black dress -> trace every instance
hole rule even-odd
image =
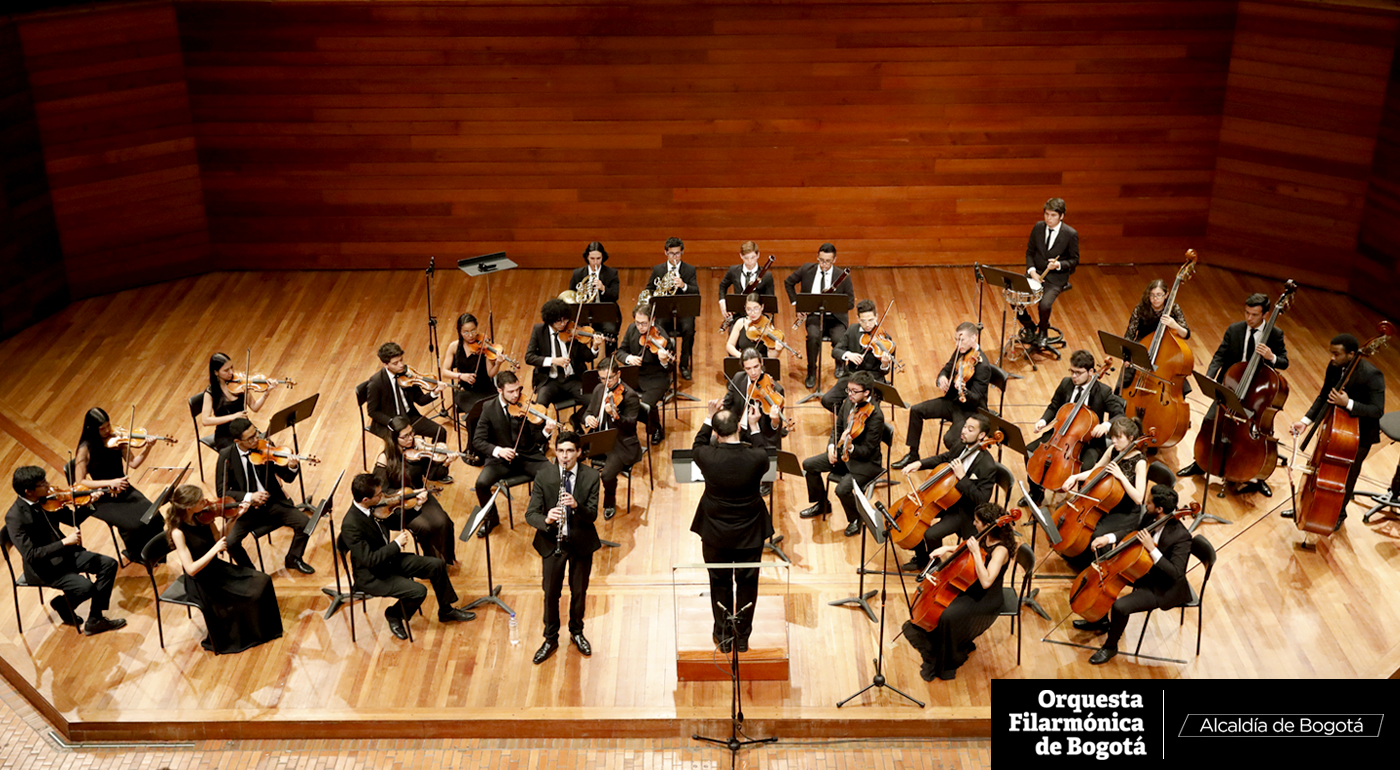
[[[952,679],[958,667],[965,663],[975,647],[974,640],[994,624],[1003,606],[1003,578],[1011,560],[1009,556],[989,588],[983,588],[980,581],[976,581],[945,609],[933,631],[927,632],[907,620],[903,628],[904,634],[914,648],[920,652],[923,660],[921,675],[928,682],[935,678]],[[994,550],[985,554],[989,560]]]
[[[213,402],[213,413],[215,417],[225,417],[246,410],[245,394],[237,394],[231,400],[226,400],[221,387],[214,387],[205,390]],[[215,449],[221,451],[235,442],[235,438],[230,432],[228,427],[230,423],[225,422],[216,426],[214,435]]]
[[[426,500],[416,508],[405,511],[405,521],[400,525],[397,515],[388,520],[390,527],[406,526],[422,544],[427,555],[443,559],[449,565],[455,563],[455,524],[433,493],[429,493]],[[410,488],[422,489],[429,459],[414,461],[404,460],[405,482]],[[402,485],[399,476],[389,474],[385,466],[380,465],[375,468],[375,475],[381,482],[384,494],[391,495],[399,491]],[[442,468],[442,464],[434,464],[434,471]]]
[[[232,564],[216,557],[197,574],[186,578],[187,591],[200,603],[209,634],[204,646],[219,654],[237,653],[281,637],[283,630],[278,604],[270,577],[262,572]],[[192,557],[198,560],[213,547],[215,540],[208,525],[183,523],[180,527]]]
[[[738,322],[735,323],[741,327],[736,341],[735,346],[741,353],[750,348],[756,348],[759,352],[761,356],[767,357],[769,354],[767,346],[762,342],[750,339],[747,334],[747,316],[745,316]]]
[[[457,382],[454,391],[454,403],[460,413],[465,416],[476,403],[492,396],[497,392],[491,377],[487,375],[489,361],[485,359],[484,354],[468,354],[465,346],[459,339],[458,346],[453,357],[453,370],[462,374],[475,373],[477,377],[475,383]]]
[[[1100,519],[1091,535],[1095,539],[1104,534],[1130,532],[1139,528],[1143,510],[1141,504],[1135,502],[1125,490],[1122,500]],[[1094,562],[1093,547],[1088,547],[1078,555],[1071,557],[1064,557],[1066,562],[1077,575]],[[1138,464],[1147,461],[1139,451],[1132,456],[1115,460],[1130,482],[1135,481]]]
[[[151,508],[151,501],[132,485],[124,491],[114,494],[105,494],[93,503],[93,516],[120,529],[125,549],[138,556],[145,545],[163,531],[163,520],[158,516],[153,516],[149,522],[142,524],[141,519]],[[89,456],[87,474],[89,478],[100,481],[112,480],[126,476],[122,451],[101,445],[86,444]]]

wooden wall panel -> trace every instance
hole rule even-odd
[[[19,31],[44,150],[46,170],[60,232],[68,281],[75,296],[88,296],[207,270],[208,233],[175,10],[169,3],[99,7],[90,11],[23,19]]]
[[[1389,85],[1385,100],[1360,228],[1358,254],[1351,277],[1351,294],[1384,313],[1396,317],[1396,287],[1400,285],[1400,55],[1392,61]]]

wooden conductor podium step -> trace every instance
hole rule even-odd
[[[712,637],[713,618],[708,592],[702,596],[678,598],[677,673],[679,681],[722,681],[730,678],[730,656],[720,652]],[[761,594],[756,606],[753,629],[749,642],[749,651],[739,653],[740,673],[743,680],[786,681],[789,676],[789,650],[784,597]]]

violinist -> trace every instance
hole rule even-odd
[[[14,471],[11,484],[19,496],[5,515],[5,535],[16,547],[21,557],[25,576],[31,583],[49,586],[63,592],[63,596],[52,599],[50,604],[64,624],[82,628],[84,634],[90,636],[126,626],[125,619],[108,619],[103,614],[108,608],[118,566],[116,559],[83,549],[81,531],[76,526],[71,508],[50,515],[40,504],[56,490],[47,482],[44,469],[33,466],[23,466]],[[74,609],[90,599],[89,615],[86,624]],[[61,523],[73,525],[73,532],[65,536],[59,528]],[[95,581],[84,576],[93,575]]]
[[[209,524],[200,523],[196,518],[204,504],[204,493],[197,485],[183,485],[175,490],[164,514],[164,535],[169,548],[174,552],[187,579],[186,586],[191,598],[197,601],[205,619],[208,635],[200,645],[217,654],[237,653],[282,637],[283,627],[278,602],[270,577],[260,571],[232,564],[217,557],[228,548],[224,536],[217,536]],[[237,510],[246,510],[246,503]]]
[[[234,393],[230,386],[235,379],[235,372],[229,355],[216,351],[209,360],[209,384],[203,397],[199,422],[202,426],[215,428],[214,449],[221,451],[233,443],[236,437],[230,433],[228,425],[235,419],[259,412],[267,398],[268,392]]]
[[[812,518],[832,512],[821,474],[829,472],[831,482],[835,484],[837,497],[841,501],[848,523],[844,531],[847,537],[859,535],[863,528],[854,493],[855,484],[863,487],[881,473],[881,438],[885,427],[882,411],[870,401],[875,382],[869,373],[861,371],[852,376],[847,384],[847,398],[836,413],[835,425],[830,435],[826,452],[806,459],[803,464],[810,506],[799,513],[800,518]]]
[[[1101,665],[1116,656],[1118,643],[1128,623],[1131,614],[1159,609],[1171,609],[1185,604],[1191,597],[1186,575],[1192,540],[1189,529],[1174,517],[1154,534],[1145,529],[1161,517],[1171,516],[1178,506],[1178,494],[1168,486],[1156,484],[1152,488],[1146,516],[1139,525],[1119,528],[1097,536],[1091,544],[1091,550],[1112,546],[1126,538],[1136,537],[1152,556],[1153,567],[1134,584],[1133,591],[1114,600],[1110,614],[1095,622],[1075,620],[1073,624],[1076,629],[1096,633],[1108,632],[1105,644],[1089,658],[1090,664]]]
[[[435,494],[426,489],[426,482],[445,471],[450,458],[440,459],[431,452],[415,450],[415,435],[407,418],[401,416],[393,419],[390,424],[395,439],[386,440],[384,450],[376,460],[374,473],[386,495],[394,495],[405,489],[424,491],[418,504],[394,506],[394,511],[401,514],[395,524],[412,532],[428,555],[442,559],[449,566],[456,563],[455,552],[455,525]]]
[[[143,523],[142,518],[151,508],[152,502],[130,483],[127,471],[139,468],[146,459],[154,443],[148,440],[142,448],[131,452],[129,462],[124,464],[124,452],[118,448],[109,448],[108,443],[116,435],[107,413],[99,407],[86,412],[81,436],[74,457],[73,478],[75,483],[93,489],[106,488],[108,493],[93,502],[93,515],[121,531],[126,560],[139,563],[142,547],[161,532],[161,522],[155,519]]]
[[[597,241],[588,243],[583,252],[584,266],[574,270],[567,289],[574,290],[582,283],[588,291],[593,292],[593,302],[611,304],[616,308],[620,293],[620,279],[617,269],[605,265],[609,257],[603,244]],[[615,351],[618,332],[618,324],[611,321],[597,324],[597,331],[607,335],[613,339],[606,344],[606,350],[609,355]]]
[[[847,294],[850,303],[854,303],[855,293],[853,283],[848,274],[843,281],[841,273],[835,270],[837,249],[832,243],[825,243],[819,248],[816,261],[804,264],[785,279],[785,288],[790,302],[796,305],[798,293],[813,294],[832,292]],[[848,324],[848,311],[808,315],[798,314],[799,321],[806,324],[806,348],[808,368],[805,386],[809,389],[815,389],[818,360],[823,336],[827,335],[833,341],[845,335]]]
[[[454,403],[459,415],[468,415],[475,403],[489,398],[495,393],[494,378],[504,362],[499,358],[492,360],[480,346],[486,341],[480,331],[476,317],[469,313],[462,313],[457,320],[458,337],[450,342],[444,352],[442,367],[444,379],[455,382],[454,391]],[[469,432],[473,426],[467,425]]]
[[[260,466],[253,463],[249,453],[259,445],[258,431],[245,417],[230,422],[230,429],[238,437],[235,443],[221,452],[215,474],[215,490],[218,495],[249,503],[249,509],[235,520],[226,533],[227,551],[235,564],[252,570],[253,564],[242,544],[243,538],[262,526],[275,523],[291,529],[294,535],[283,564],[289,572],[293,570],[306,574],[314,574],[315,570],[302,559],[310,537],[305,530],[310,518],[295,506],[282,488],[282,482],[295,480],[301,464],[293,458],[284,467],[269,461]]]
[[[938,375],[937,386],[944,394],[917,404],[909,409],[909,422],[906,438],[908,449],[906,456],[892,465],[895,470],[919,459],[923,422],[928,419],[941,419],[949,421],[943,444],[949,449],[959,449],[962,423],[986,404],[992,368],[980,350],[979,342],[980,332],[975,323],[963,322],[957,328],[954,336],[955,348],[953,354]]]
[[[901,568],[908,570],[919,570],[925,568],[932,552],[938,549],[947,535],[954,534],[961,538],[968,538],[975,532],[974,511],[981,505],[991,500],[995,486],[997,461],[989,452],[975,448],[991,430],[990,421],[983,413],[973,415],[963,423],[960,437],[962,446],[972,450],[966,457],[961,457],[963,449],[951,450],[927,460],[916,461],[904,467],[906,476],[922,468],[933,469],[945,463],[951,463],[951,470],[958,479],[956,486],[961,495],[957,503],[942,512],[925,533],[923,542],[914,548],[913,558]]]
[[[983,537],[985,544],[974,538],[964,540],[978,578],[943,611],[933,631],[925,631],[910,620],[903,625],[903,635],[922,657],[921,677],[926,681],[955,679],[956,671],[976,648],[975,639],[991,627],[1002,610],[1003,600],[1001,586],[1015,546],[1015,533],[1010,524],[994,528]],[[995,503],[985,502],[976,506],[974,512],[978,525],[985,527],[995,524],[1007,511]],[[958,550],[960,546],[942,546],[931,552],[934,559],[943,559]]]
[[[656,286],[658,281],[676,288],[669,295],[700,294],[696,267],[683,261],[684,243],[680,238],[672,237],[665,242],[664,249],[666,261],[654,267],[648,280],[648,286]],[[670,336],[680,338],[679,363],[679,374],[682,379],[690,380],[692,375],[692,353],[696,320],[694,316],[672,319],[668,316],[656,321]]]
[[[747,349],[756,349],[762,357],[769,355],[768,348],[762,340],[753,340],[749,338],[747,333],[750,327],[761,322],[765,315],[762,300],[758,294],[752,293],[746,297],[745,306],[745,315],[736,321],[730,331],[726,345],[726,353],[732,357],[740,357]],[[773,320],[769,317],[769,323]]]
[[[730,267],[719,283],[719,295],[720,311],[722,316],[729,316],[725,297],[730,293],[775,296],[775,284],[771,272],[765,273],[760,280],[757,276],[764,270],[759,266],[760,252],[756,243],[751,240],[742,244],[739,248],[741,264]]]
[[[653,323],[654,308],[647,303],[636,307],[633,312],[633,321],[620,343],[619,351],[626,366],[640,366],[638,380],[640,401],[649,407],[649,429],[652,444],[660,444],[664,439],[664,432],[661,426],[661,406],[670,384],[669,368],[673,361],[674,341],[663,329]],[[654,351],[647,341],[654,334],[666,343],[659,353]]]
[[[591,657],[591,645],[583,633],[587,592],[594,553],[602,547],[595,528],[598,501],[599,473],[591,467],[579,463],[580,443],[578,435],[565,430],[559,434],[556,446],[558,464],[549,463],[535,475],[525,521],[537,529],[532,544],[542,559],[542,580],[544,592],[544,642],[532,658],[535,665],[541,664],[557,651],[560,626],[559,604],[567,569],[571,596],[568,627],[570,640],[584,657]]]
[[[406,386],[400,384],[398,377],[407,372],[403,349],[395,342],[385,342],[377,351],[378,358],[383,365],[383,369],[368,380],[366,410],[372,421],[369,430],[382,439],[388,439],[394,435],[388,424],[395,416],[406,416],[412,423],[415,433],[435,441],[441,440],[444,430],[440,425],[420,413],[413,405],[427,405],[446,393],[446,383],[440,383],[437,387],[427,390],[415,384]]]
[[[1043,434],[1026,446],[1027,463],[1037,449],[1055,434],[1044,432],[1059,425],[1055,421],[1060,408],[1079,400],[1086,388],[1089,392],[1085,406],[1093,415],[1097,421],[1084,444],[1079,456],[1081,467],[1094,467],[1107,448],[1106,438],[1113,419],[1122,416],[1126,410],[1124,400],[1113,393],[1112,389],[1094,377],[1097,365],[1092,352],[1077,349],[1069,357],[1069,376],[1061,380],[1044,412],[1033,427],[1033,432]],[[1044,501],[1044,488],[1033,480],[1027,479],[1031,499],[1038,506]],[[1026,505],[1024,497],[1019,505]]]
[[[748,349],[741,357],[742,371],[736,374],[732,386],[728,387],[722,400],[723,408],[731,411],[740,417],[741,438],[757,448],[766,449],[781,449],[781,438],[785,433],[783,413],[780,409],[764,410],[756,397],[751,396],[755,383],[760,382],[765,374],[762,356],[754,349]],[[782,384],[774,382],[772,386],[780,395],[784,393]],[[748,404],[747,417],[743,410],[746,400]],[[766,487],[761,494],[767,495]]]
[[[869,299],[863,299],[856,306],[858,326],[849,328],[841,337],[833,337],[832,357],[849,372],[862,371],[870,372],[875,382],[884,383],[888,381],[886,374],[892,366],[891,355],[881,356],[861,343],[862,335],[874,332],[879,322],[875,303]],[[835,385],[820,399],[822,406],[834,413],[844,397],[848,376],[839,378]],[[879,394],[877,390],[873,395],[873,400],[879,402]]]
[[[618,477],[623,471],[628,470],[640,459],[642,452],[637,436],[637,422],[640,412],[640,403],[637,392],[622,381],[620,368],[622,364],[614,357],[608,359],[603,370],[603,379],[593,392],[581,421],[588,432],[616,429],[618,434],[614,447],[607,455],[601,471],[603,494],[604,519],[611,520],[616,514],[616,497]]]
[[[602,337],[594,336],[591,343],[572,336],[571,329],[575,313],[571,306],[563,300],[554,298],[545,302],[541,309],[542,322],[533,327],[524,362],[534,368],[532,382],[536,403],[550,405],[572,398],[575,403],[582,403],[586,397],[583,391],[582,373],[596,357],[603,343]]]
[[[1142,506],[1146,500],[1148,460],[1138,448],[1123,454],[1141,435],[1141,427],[1135,419],[1127,416],[1119,416],[1111,419],[1108,435],[1113,450],[1120,455],[1115,459],[1112,454],[1105,454],[1090,468],[1069,476],[1061,489],[1072,494],[1080,484],[1105,469],[1123,486],[1124,494],[1120,502],[1101,516],[1093,532],[1094,543],[1104,534],[1137,529],[1141,520]],[[1064,558],[1075,572],[1080,572],[1092,562],[1095,548],[1090,547],[1076,556]]]
[[[1069,277],[1077,267],[1079,260],[1079,241],[1077,231],[1063,222],[1066,211],[1066,203],[1062,198],[1054,197],[1047,200],[1043,208],[1043,221],[1033,226],[1026,249],[1026,267],[1028,277],[1040,283],[1043,292],[1038,305],[1039,321],[1033,321],[1025,308],[1018,309],[1017,316],[1027,336],[1039,347],[1046,347],[1052,307],[1058,296],[1069,284]]]
[[[511,415],[512,410],[519,411],[529,405],[522,399],[523,385],[512,371],[501,371],[495,378],[498,396],[485,404],[472,437],[473,449],[486,460],[474,484],[479,504],[485,507],[497,482],[510,476],[524,474],[532,477],[550,463],[545,455],[550,437],[558,426],[552,418],[546,418],[537,423],[529,419],[529,414]],[[500,523],[498,509],[496,505],[477,533],[483,538]]]
[[[1385,381],[1383,373],[1363,356],[1356,364],[1355,371],[1342,389],[1336,387],[1346,368],[1352,364],[1360,349],[1360,343],[1354,335],[1344,333],[1336,336],[1330,341],[1329,358],[1321,390],[1305,415],[1291,426],[1290,431],[1295,436],[1301,435],[1311,423],[1320,420],[1328,403],[1337,406],[1356,418],[1359,431],[1356,454],[1346,480],[1342,508],[1335,527],[1339,528],[1347,517],[1346,508],[1353,500],[1355,486],[1363,465],[1372,448],[1379,440],[1379,419],[1385,410]],[[1292,518],[1293,511],[1289,510],[1281,514],[1287,518]]]

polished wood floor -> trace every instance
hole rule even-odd
[[[485,608],[472,623],[449,627],[418,618],[413,645],[390,636],[374,600],[353,644],[345,611],[326,621],[322,587],[332,584],[330,544],[324,529],[314,537],[307,558],[319,571],[312,576],[273,573],[287,633],[281,640],[239,655],[218,658],[201,650],[202,620],[173,607],[164,611],[166,648],[158,645],[150,587],[142,569],[127,566],[119,575],[112,613],[129,621],[127,629],[87,640],[62,627],[31,590],[18,597],[26,632],[17,634],[12,601],[0,601],[0,669],[54,724],[74,738],[393,736],[672,735],[685,729],[728,726],[729,684],[676,682],[674,596],[701,590],[698,579],[672,566],[701,562],[699,539],[687,530],[701,488],[675,483],[668,450],[687,446],[704,413],[684,404],[656,458],[654,492],[639,473],[631,507],[599,530],[622,546],[598,554],[587,604],[591,660],[567,647],[541,667],[530,664],[542,621],[539,564],[518,502],[515,528],[492,539],[495,580],[521,620],[523,643],[510,646],[505,613]],[[764,594],[785,599],[791,645],[791,680],[746,684],[744,709],[751,723],[814,735],[985,735],[991,678],[1376,677],[1400,670],[1400,599],[1379,588],[1400,562],[1400,523],[1381,518],[1363,526],[1357,506],[1343,530],[1306,553],[1291,523],[1276,516],[1289,487],[1279,470],[1273,496],[1210,497],[1210,508],[1234,523],[1201,528],[1221,552],[1205,601],[1202,652],[1194,656],[1197,613],[1154,615],[1142,652],[1186,664],[1123,657],[1102,668],[1087,665],[1088,650],[1042,642],[1041,637],[1093,645],[1093,639],[1068,629],[1066,581],[1042,581],[1040,599],[1053,621],[1026,612],[1021,665],[1008,621],[998,621],[954,682],[922,682],[916,653],[893,634],[908,615],[898,582],[891,578],[885,659],[891,683],[929,704],[922,711],[888,692],[865,696],[837,711],[834,703],[869,683],[881,631],[858,611],[826,604],[857,592],[861,542],[842,536],[843,520],[799,520],[806,493],[799,478],[779,483],[774,521],[794,562],[789,579],[775,568]],[[197,459],[185,398],[203,388],[210,352],[251,353],[255,371],[297,379],[297,389],[273,395],[259,420],[301,397],[321,393],[319,413],[299,431],[302,446],[325,461],[307,474],[307,492],[319,500],[341,469],[360,469],[359,417],[352,388],[376,369],[375,348],[385,340],[401,342],[412,365],[428,370],[426,300],[421,272],[216,273],[82,302],[0,344],[0,469],[34,463],[57,472],[77,438],[84,410],[96,404],[123,415],[135,404],[139,424],[182,437],[178,447],[156,449],[149,465],[173,466]],[[969,269],[864,269],[855,274],[858,296],[896,302],[890,328],[909,367],[896,384],[910,401],[929,396],[958,321],[977,319],[977,289]],[[1296,420],[1320,386],[1327,339],[1340,330],[1370,337],[1377,318],[1344,296],[1304,289],[1282,323],[1288,336],[1293,394],[1281,419]],[[1075,346],[1090,346],[1099,328],[1119,333],[1144,284],[1168,269],[1083,268],[1056,308],[1056,322]],[[1199,368],[1204,368],[1225,326],[1239,318],[1246,293],[1278,291],[1278,281],[1205,268],[1181,292]],[[491,278],[498,339],[520,355],[540,304],[567,282],[559,273],[518,270]],[[721,273],[706,271],[694,378],[684,389],[704,400],[722,395],[722,342],[712,301]],[[1036,372],[1019,360],[1006,399],[1006,414],[1026,427],[1035,421],[1066,365],[1043,361]],[[486,319],[486,282],[446,270],[436,278],[434,304],[445,331],[464,310]],[[481,540],[461,545],[452,580],[464,599],[487,592]],[[831,417],[814,402],[797,409],[798,427],[788,445],[802,457],[821,449]],[[461,527],[471,507],[474,469],[460,465],[443,502]],[[1388,484],[1400,453],[1388,445],[1371,453],[1361,486],[1375,490]],[[984,296],[985,347],[995,348],[1003,303]],[[1392,383],[1400,382],[1400,357],[1390,348],[1375,359]],[[84,529],[88,546],[111,553],[108,534],[96,521]],[[1187,463],[1193,434],[1162,458],[1174,466]],[[784,371],[790,393],[803,394],[801,365]],[[634,297],[646,274],[626,271],[623,296]],[[289,538],[279,532],[268,564],[277,564]],[[138,485],[154,495],[161,485],[138,476]],[[1180,487],[1200,500],[1199,479]]]

